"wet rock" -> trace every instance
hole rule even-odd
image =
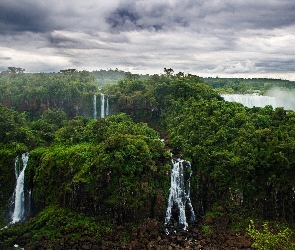
[[[246,232],[234,233],[227,233],[229,232],[219,230],[218,222],[215,220],[211,227],[212,231],[210,235],[203,234],[202,229],[202,224],[196,225],[189,225],[186,231],[174,227],[169,234],[166,234],[165,225],[157,220],[150,219],[136,228],[130,229],[125,226],[114,227],[112,231],[107,232],[98,239],[93,236],[84,236],[77,240],[71,240],[69,236],[66,236],[53,242],[48,241],[47,236],[42,235],[39,242],[33,244],[27,234],[19,238],[19,242],[24,244],[18,244],[26,249],[77,249],[81,250],[94,249],[115,249],[119,250],[128,249],[132,250],[151,249],[155,250],[180,249],[213,250],[228,249],[232,250],[237,249],[251,250],[252,241]],[[126,242],[126,234],[129,238],[131,242]]]
[[[194,247],[194,250],[201,250],[202,249],[202,245],[198,244],[198,245]]]
[[[82,245],[82,250],[90,250],[92,248],[88,245]]]

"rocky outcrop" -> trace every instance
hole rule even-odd
[[[40,249],[38,250],[47,249],[86,249],[128,249],[132,250],[151,249],[159,250],[176,249],[213,250],[228,249],[235,250],[242,249],[247,250],[254,249],[250,247],[252,243],[250,238],[245,231],[235,232],[230,233],[226,231],[218,230],[223,225],[219,225],[212,221],[210,225],[212,232],[208,233],[203,233],[202,227],[205,225],[201,223],[191,225],[185,230],[178,230],[168,234],[164,224],[154,219],[150,219],[138,227],[132,229],[122,226],[118,226],[112,230],[113,231],[102,236],[100,240],[90,235],[86,235],[76,240],[72,240],[66,235],[52,243],[46,235],[41,235],[36,243],[32,243],[30,233],[24,235],[20,237],[17,243],[27,250]]]

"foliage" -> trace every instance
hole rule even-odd
[[[264,91],[277,83],[283,83],[286,88],[292,88],[290,82],[278,82],[262,80],[222,79],[205,79],[181,72],[175,74],[171,68],[165,68],[164,74],[145,78],[128,73],[114,85],[112,79],[122,75],[120,71],[108,72],[115,75],[108,78],[112,84],[104,85],[101,90],[109,99],[113,115],[95,120],[91,119],[93,95],[97,93],[97,80],[88,72],[73,72],[67,75],[59,74],[11,74],[0,77],[0,102],[15,110],[0,105],[0,191],[5,199],[0,201],[1,208],[5,205],[13,188],[13,160],[17,154],[30,150],[30,156],[25,175],[26,188],[32,190],[34,212],[37,214],[45,209],[36,220],[36,229],[52,217],[52,221],[47,223],[55,226],[53,208],[64,211],[78,212],[100,221],[103,216],[107,223],[116,224],[137,223],[148,217],[163,219],[169,187],[170,157],[167,147],[175,154],[191,161],[193,173],[191,180],[191,198],[195,210],[204,213],[212,212],[216,218],[228,213],[232,221],[243,221],[247,218],[260,217],[264,219],[294,222],[295,154],[295,112],[269,106],[262,108],[246,108],[242,104],[226,102],[217,92],[216,87],[223,92],[252,92],[256,90]],[[166,146],[160,141],[159,133],[165,136]],[[44,221],[38,226],[37,220]],[[24,114],[14,110],[22,111],[27,110]],[[256,232],[253,224],[252,232]]]
[[[149,75],[136,75],[132,74],[129,72],[125,72],[121,70],[117,69],[113,70],[113,69],[104,70],[100,69],[102,70],[96,70],[89,73],[94,76],[98,86],[103,86],[107,84],[116,84],[119,80],[124,78],[127,77],[135,77],[143,79],[149,78]]]
[[[199,99],[191,98],[182,102],[176,100],[166,113],[166,119],[171,145],[183,155],[192,159],[193,170],[201,177],[201,181],[198,185],[201,189],[197,190],[197,182],[192,180],[193,192],[199,193],[205,206],[209,208],[215,201],[220,201],[223,206],[231,211],[239,209],[243,207],[254,213],[271,218],[279,217],[288,220],[293,220],[292,203],[292,189],[295,183],[289,176],[294,176],[295,159],[294,122],[294,112],[290,111],[287,113],[278,108],[274,110],[268,106],[264,108],[247,108],[240,104],[227,102],[216,99]],[[251,211],[254,205],[256,211]],[[280,196],[275,197],[276,193]]]
[[[44,207],[51,204],[59,204],[87,214],[94,214],[98,216],[106,210],[110,213],[107,217],[117,222],[142,220],[137,219],[152,212],[153,208],[148,205],[150,199],[157,195],[165,198],[169,183],[169,177],[165,173],[170,170],[169,160],[170,156],[164,151],[164,145],[160,140],[156,132],[143,123],[134,123],[126,114],[118,114],[105,119],[91,120],[76,119],[67,126],[60,129],[56,134],[56,138],[53,145],[47,148],[39,148],[30,152],[30,157],[26,172],[26,177],[28,188],[32,188],[34,200],[38,207]],[[142,213],[137,214],[140,209]],[[100,209],[96,209],[99,205]]]
[[[189,75],[179,74],[173,75],[173,70],[171,69],[165,70],[170,73],[161,75],[154,75],[148,79],[145,80],[135,76],[126,75],[124,79],[119,80],[118,84],[114,85],[108,85],[104,86],[103,91],[112,97],[112,105],[117,107],[118,111],[121,111],[131,115],[135,121],[144,121],[148,123],[159,130],[165,129],[165,124],[164,120],[165,116],[165,112],[169,109],[173,101],[182,101],[193,97],[197,99],[204,98],[213,98],[222,99],[216,92],[212,91],[210,87],[204,85],[200,77],[188,74]]]
[[[53,111],[49,109],[45,111],[44,112],[38,120],[31,122],[30,126],[37,136],[37,138],[41,138],[39,143],[47,143],[47,144],[52,142],[55,136],[55,132],[66,124],[67,120],[67,118],[66,113],[60,110],[54,111]]]
[[[92,105],[93,94],[95,93],[97,88],[94,82],[94,78],[88,72],[82,71],[68,75],[58,74],[15,74],[4,77],[0,77],[0,102],[6,106],[22,112],[25,111],[29,114],[31,119],[38,117],[47,109],[56,110],[61,109],[70,117],[76,116],[79,113],[87,113],[89,109],[89,105]]]
[[[84,237],[93,237],[100,240],[102,234],[111,231],[111,225],[106,221],[101,220],[99,221],[93,217],[86,216],[61,207],[51,205],[47,207],[41,212],[39,214],[23,224],[17,224],[12,226],[8,226],[6,229],[0,230],[0,239],[3,247],[8,247],[16,243],[22,236],[29,237],[32,243],[38,242],[46,237],[46,241],[53,242],[66,236],[67,236],[68,240],[75,240]],[[15,237],[11,237],[11,235],[19,235]]]
[[[267,222],[264,223],[261,230],[256,229],[253,220],[250,220],[250,224],[248,227],[247,231],[250,236],[254,241],[252,245],[252,247],[262,250],[274,250],[276,249],[281,250],[285,249],[288,250],[295,249],[295,245],[291,243],[290,239],[292,232],[289,228],[287,228],[278,232],[279,233],[274,233],[270,230]]]
[[[204,79],[205,83],[213,88],[220,93],[255,93],[253,92],[265,93],[271,89],[278,88],[288,90],[294,90],[294,81],[285,80],[281,79],[257,78],[251,78],[247,79],[243,78],[215,78],[209,77]]]
[[[15,181],[13,180],[15,179],[14,172],[14,162],[16,153],[14,151],[7,149],[1,149],[0,152],[0,198],[1,196],[0,203],[0,227],[1,229],[4,225],[5,221],[5,216],[7,212],[5,208],[12,193],[13,193],[14,185]]]
[[[206,235],[208,235],[212,233],[212,230],[209,225],[203,225],[202,228],[202,232]]]
[[[40,119],[30,122],[26,114],[27,113],[21,113],[7,108],[0,104],[0,148],[10,148],[17,152],[22,152],[26,151],[31,148],[34,148],[40,145],[51,143],[53,140],[55,135],[55,131],[62,127],[66,123],[67,119],[65,112],[58,110],[57,111],[47,110],[41,115]]]
[[[26,113],[19,113],[13,110],[7,108],[0,104],[0,228],[4,225],[7,213],[7,205],[12,194],[14,189],[15,180],[14,165],[15,158],[18,154],[22,153],[35,146],[37,141],[32,131],[29,127],[29,124],[26,118]]]
[[[35,140],[34,136],[32,132],[29,128],[25,113],[19,113],[13,110],[7,108],[0,104],[0,148],[5,148],[9,147],[15,149],[13,150],[18,150],[18,148],[25,148],[27,144],[34,144]]]

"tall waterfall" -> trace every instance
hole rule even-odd
[[[95,94],[94,93],[93,104],[93,119],[97,119],[97,98]]]
[[[278,107],[277,102],[275,97],[269,96],[265,96],[254,94],[222,94],[224,95],[220,95],[227,101],[232,102],[237,102],[243,104],[243,105],[251,108],[255,106],[256,107],[265,107],[266,105],[270,105],[274,108]]]
[[[109,114],[109,98],[107,97],[106,105],[105,116],[107,117]]]
[[[175,221],[180,225],[184,227],[185,230],[188,225],[188,222],[192,222],[195,221],[195,214],[191,203],[190,196],[190,178],[192,173],[191,168],[190,162],[179,159],[172,161],[171,184],[169,193],[168,204],[166,212],[165,224],[167,225],[171,220]]]
[[[15,190],[13,195],[14,199],[14,210],[12,216],[12,222],[10,223],[15,223],[24,219],[25,211],[25,205],[24,184],[24,175],[28,160],[29,156],[28,153],[23,153],[21,157],[21,163],[19,157],[16,157],[15,162],[15,167],[16,185]]]
[[[102,94],[101,92],[101,118],[104,118],[108,116],[109,114],[109,100],[108,96],[107,98],[105,98],[105,94]]]
[[[105,95],[101,93],[101,118],[105,118]]]

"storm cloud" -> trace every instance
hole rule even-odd
[[[291,0],[269,0],[265,1],[241,0],[186,0],[182,1],[172,0],[157,1],[153,0],[110,0],[106,2],[93,0],[83,2],[75,0],[67,3],[59,0],[49,0],[45,2],[34,0],[3,0],[0,4],[0,67],[13,66],[25,68],[27,72],[37,72],[58,71],[64,68],[76,68],[80,70],[91,70],[113,68],[117,68],[135,73],[161,73],[164,67],[170,67],[177,71],[197,74],[201,76],[274,77],[295,80],[295,51],[294,47],[295,39],[295,2]]]

